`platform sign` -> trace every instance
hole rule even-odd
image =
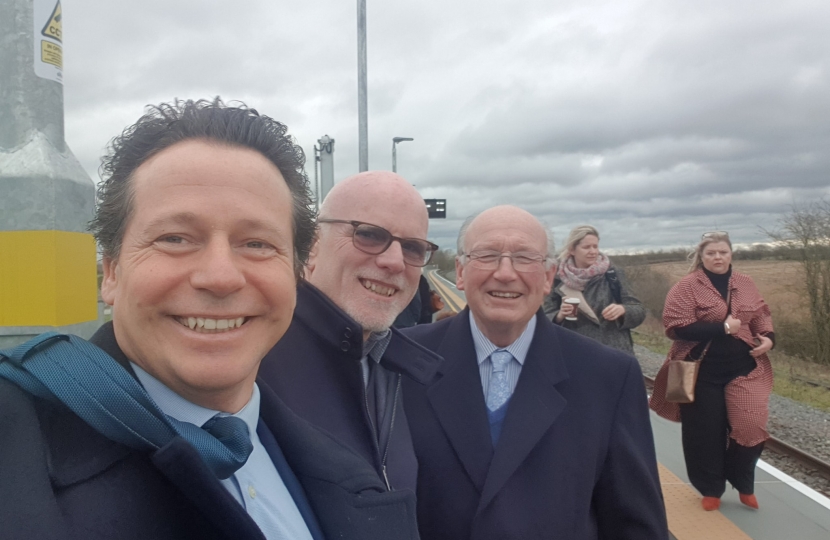
[[[33,18],[34,30],[33,34],[34,54],[34,70],[36,75],[42,78],[54,81],[62,84],[63,53],[62,46],[62,12],[60,0],[33,0]]]
[[[424,199],[428,212],[429,218],[446,218],[446,199]]]

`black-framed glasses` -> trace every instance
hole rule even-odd
[[[347,224],[353,226],[352,238],[354,247],[367,254],[378,255],[386,251],[391,245],[393,241],[398,241],[401,246],[404,262],[410,266],[421,267],[426,266],[440,246],[426,240],[413,238],[403,238],[392,235],[388,230],[379,226],[354,220],[346,220],[319,218],[317,223]]]
[[[514,269],[518,272],[528,273],[536,271],[543,267],[548,258],[538,253],[532,252],[526,252],[504,253],[492,250],[479,250],[461,255],[468,259],[471,265],[479,269],[486,270],[497,270],[502,258],[508,258],[510,259]]]
[[[710,231],[702,234],[700,239],[715,238],[719,238],[724,237],[729,238],[728,232],[724,231]]]

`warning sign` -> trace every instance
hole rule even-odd
[[[62,83],[63,52],[62,45],[62,10],[60,0],[33,0],[33,30],[34,70],[36,75],[42,78]]]
[[[62,42],[62,25],[61,21],[62,19],[60,2],[58,1],[48,21],[41,31],[41,34],[46,37],[50,37],[55,39],[60,42]]]
[[[53,65],[62,70],[62,48],[55,44],[45,40],[41,42],[41,58],[42,62]]]

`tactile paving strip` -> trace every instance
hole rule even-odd
[[[701,506],[701,496],[687,484],[662,465],[658,464],[660,477],[666,508],[669,530],[677,540],[752,540],[747,535],[719,511],[705,511]]]

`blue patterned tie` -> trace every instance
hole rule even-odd
[[[511,392],[508,382],[505,370],[508,364],[513,360],[513,356],[507,350],[497,350],[492,353],[490,357],[492,368],[492,372],[490,378],[486,405],[490,411],[497,411],[509,399]]]
[[[165,446],[177,435],[190,442],[218,478],[227,479],[244,465],[253,449],[247,426],[243,420],[232,416],[214,417],[201,428],[193,424],[176,420],[162,412],[139,383],[122,367],[101,349],[76,336],[50,332],[39,336],[13,349],[0,351],[0,378],[8,379],[31,394],[65,405],[97,431],[106,437],[134,449],[153,451]]]

